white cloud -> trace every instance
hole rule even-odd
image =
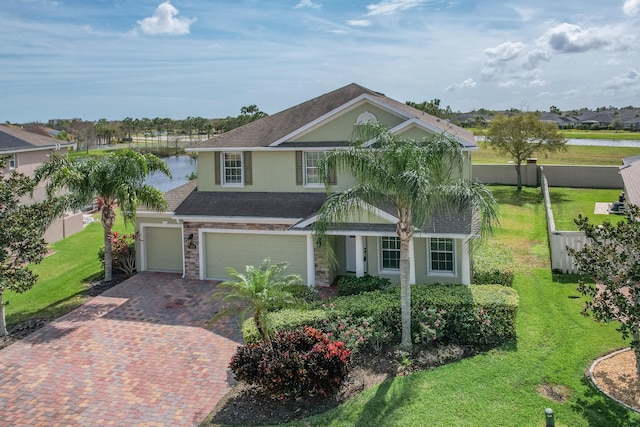
[[[533,79],[529,84],[530,87],[540,87],[545,86],[549,83],[544,80],[540,79]]]
[[[510,61],[516,58],[524,48],[524,44],[519,42],[513,43],[508,41],[493,48],[488,48],[483,51],[488,57],[486,64],[490,66],[494,66],[498,64]]]
[[[366,16],[387,15],[392,14],[400,11],[409,9],[417,6],[425,2],[425,0],[384,0],[379,3],[367,5],[368,12]]]
[[[640,0],[625,0],[623,7],[623,11],[626,15],[630,16],[634,16],[638,14],[639,11],[640,13]]]
[[[525,61],[522,67],[528,70],[532,70],[537,69],[539,64],[543,61],[545,62],[549,62],[551,58],[551,53],[547,52],[536,49],[527,54]]]
[[[537,15],[538,11],[535,9],[529,7],[517,6],[510,6],[511,8],[519,14],[522,20],[522,21],[526,22],[530,21]]]
[[[372,24],[371,21],[367,20],[351,20],[346,23],[349,25],[359,27],[367,27],[371,25]]]
[[[446,88],[445,91],[453,91],[458,89],[467,88],[472,88],[476,87],[476,83],[472,78],[468,78],[461,83],[451,85]]]
[[[322,5],[321,3],[315,3],[311,0],[300,0],[300,1],[294,8],[294,9],[305,8],[315,9],[319,9],[323,6]]]
[[[611,90],[618,90],[627,88],[638,85],[640,82],[640,75],[635,69],[630,69],[627,73],[621,76],[617,76],[604,83],[604,87]]]
[[[166,35],[179,35],[188,34],[190,25],[197,20],[196,18],[190,19],[182,17],[177,17],[179,11],[167,1],[157,7],[153,15],[137,22],[141,31],[146,34],[153,35],[165,34]]]
[[[609,28],[593,29],[584,29],[577,25],[567,23],[563,23],[548,30],[543,36],[543,38],[553,50],[564,53],[572,53],[589,51],[605,47],[612,44],[611,32]]]

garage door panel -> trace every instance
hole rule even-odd
[[[229,278],[225,268],[230,267],[244,273],[246,265],[259,266],[265,258],[270,258],[272,264],[285,261],[290,264],[284,274],[299,274],[302,278],[306,278],[306,236],[264,235],[236,234],[232,233],[206,233],[205,238],[205,278]]]
[[[145,227],[144,242],[146,253],[146,268],[150,271],[162,271],[183,272],[182,259],[182,230],[178,227]]]

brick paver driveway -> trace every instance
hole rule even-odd
[[[49,324],[22,340],[0,351],[0,426],[60,425],[85,426],[107,425],[124,426],[191,426],[199,424],[228,390],[230,375],[227,368],[230,358],[241,341],[237,323],[230,321],[206,329],[206,322],[217,309],[208,297],[215,289],[215,282],[182,280],[179,275],[159,273],[141,273],[114,287],[70,313]]]

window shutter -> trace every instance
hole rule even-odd
[[[331,185],[337,185],[337,179],[336,168],[334,167],[330,167],[328,171],[329,183]]]
[[[302,151],[297,151],[295,152],[296,162],[296,185],[303,185],[303,166]]]
[[[252,185],[252,153],[250,152],[244,152],[243,156],[244,168],[244,184],[247,185]]]
[[[220,186],[221,182],[221,176],[220,167],[221,157],[224,153],[218,153],[216,152],[214,156],[214,166],[215,184]]]

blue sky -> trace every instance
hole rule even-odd
[[[525,1],[517,0],[373,0],[363,1],[317,0],[264,1],[250,0],[32,0],[3,0],[0,9],[0,121],[20,122],[79,117],[85,120],[155,117],[183,118],[188,116],[219,117],[239,114],[241,106],[253,104],[271,114],[354,81],[400,101],[422,101],[437,98],[458,112],[476,108],[546,110],[552,105],[565,109],[605,106],[640,106],[640,43],[640,0]]]

